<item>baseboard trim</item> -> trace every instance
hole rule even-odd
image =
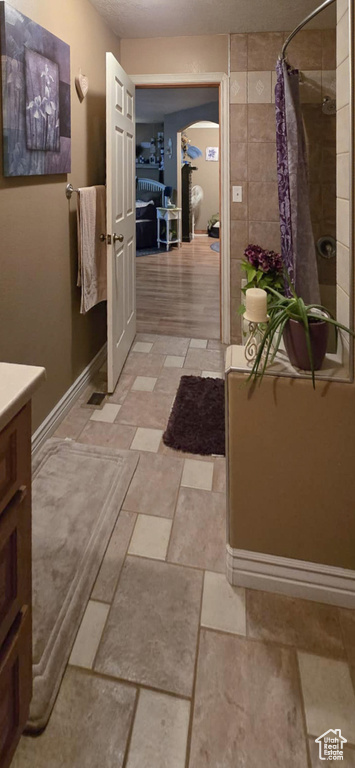
[[[240,586],[248,588],[274,592],[286,595],[353,609],[355,608],[355,571],[331,566],[242,550],[234,549],[227,544],[227,577],[232,586]]]
[[[103,364],[107,356],[107,344],[106,342],[89,364],[78,377],[35,432],[32,437],[32,455],[36,453],[45,441],[51,436],[77,399],[95,374]]]

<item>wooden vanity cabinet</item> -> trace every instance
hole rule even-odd
[[[0,432],[0,768],[7,768],[10,764],[22,732],[27,722],[32,694],[32,681],[31,562],[31,406],[29,401]]]

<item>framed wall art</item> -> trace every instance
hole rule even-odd
[[[2,77],[3,128],[3,146],[4,176],[25,176],[69,173],[71,169],[71,113],[70,90],[70,47],[57,37],[19,12],[6,2],[0,1]]]
[[[213,161],[218,162],[219,158],[219,147],[207,147],[206,150],[206,161]]]

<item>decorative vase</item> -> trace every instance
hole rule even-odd
[[[311,366],[306,341],[306,335],[304,325],[297,320],[289,319],[284,330],[283,335],[286,351],[293,366],[306,371],[311,371]],[[327,322],[320,320],[313,320],[309,318],[309,323],[310,337],[313,361],[313,369],[318,371],[321,367],[326,353],[329,330],[329,326]]]

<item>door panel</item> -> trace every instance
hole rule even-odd
[[[107,277],[108,367],[108,391],[113,392],[125,360],[135,336],[136,330],[135,225],[135,87],[113,55],[108,52],[107,57],[107,231],[111,238],[108,242],[107,255],[108,262]]]

